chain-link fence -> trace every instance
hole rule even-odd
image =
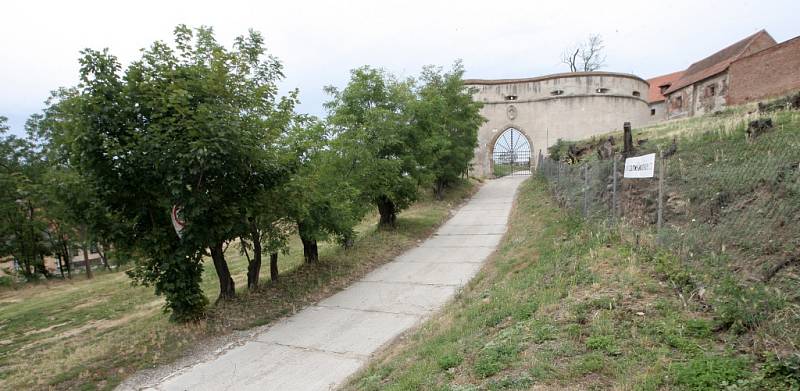
[[[796,129],[777,129],[753,140],[747,140],[741,127],[739,137],[731,132],[707,132],[676,143],[677,151],[668,151],[662,159],[656,147],[637,151],[636,155],[657,152],[653,178],[624,178],[624,159],[618,154],[610,159],[598,160],[595,156],[580,164],[569,164],[540,157],[536,170],[550,182],[554,198],[564,207],[572,209],[589,219],[602,220],[633,235],[636,241],[647,240],[667,248],[687,260],[702,258],[706,260],[724,257],[726,263],[751,273],[753,278],[770,279],[770,271],[787,260],[797,259],[800,242],[800,136]]]

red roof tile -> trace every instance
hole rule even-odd
[[[655,77],[647,80],[650,86],[647,98],[648,103],[653,103],[663,101],[665,100],[665,96],[661,92],[661,87],[664,86],[669,87],[682,77],[684,70],[672,73]]]
[[[665,93],[667,95],[682,88],[720,73],[726,70],[730,63],[741,57],[751,54],[776,44],[776,42],[764,29],[737,42],[697,62],[693,63],[690,67],[686,69],[682,77],[669,88]]]

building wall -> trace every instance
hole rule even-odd
[[[701,81],[700,81],[669,94],[665,101],[666,115],[666,119],[672,119],[690,116],[701,115],[720,110],[726,107],[727,103],[726,98],[729,92],[728,72],[723,72]]]
[[[623,122],[631,122],[633,127],[646,125],[650,121],[649,106],[644,99],[649,87],[646,81],[635,76],[602,72],[562,74],[517,81],[465,81],[468,86],[476,88],[475,99],[485,103],[481,113],[488,121],[479,129],[478,144],[473,162],[473,175],[484,177],[491,176],[491,155],[496,138],[505,130],[512,127],[524,132],[531,144],[531,160],[535,162],[540,152],[546,155],[546,149],[560,138],[566,140],[578,140],[622,128]],[[506,100],[509,95],[517,96],[515,101]],[[605,92],[598,92],[597,88],[605,88]],[[553,91],[563,91],[554,96]]]
[[[671,93],[667,96],[665,101],[666,115],[666,119],[672,119],[691,116],[692,102],[694,98],[694,85],[689,85]]]
[[[752,55],[733,62],[730,67],[730,91],[728,98],[728,104],[739,104],[751,101],[780,95],[800,89],[800,36]]]
[[[692,106],[692,115],[702,115],[723,109],[726,105],[726,97],[729,91],[728,84],[728,71],[722,73],[694,84],[694,92]]]
[[[666,109],[666,105],[665,101],[661,101],[657,102],[653,102],[649,104],[650,112],[649,123],[657,123],[663,121],[667,119]]]

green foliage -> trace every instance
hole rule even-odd
[[[43,257],[51,252],[48,240],[48,219],[42,212],[42,207],[46,201],[46,190],[41,182],[46,169],[46,161],[41,149],[29,138],[21,138],[14,135],[5,135],[8,129],[5,117],[0,117],[0,257],[10,256],[18,261],[22,275],[29,279],[36,279],[39,275],[50,276],[44,266]]]
[[[442,356],[437,359],[437,363],[439,367],[443,370],[447,370],[459,366],[463,361],[463,357],[457,353],[450,353]]]
[[[559,138],[553,146],[548,147],[548,155],[552,160],[557,161],[563,161],[567,159],[570,147],[576,145],[577,143],[573,141],[566,141]]]
[[[616,346],[613,336],[599,335],[597,336],[592,336],[587,338],[586,343],[587,348],[591,350],[600,351],[604,352],[611,355],[619,355],[619,350]]]
[[[483,378],[489,377],[499,372],[508,366],[516,356],[519,350],[518,346],[510,341],[503,341],[499,343],[487,346],[480,352],[474,365],[474,371],[477,376]]]
[[[339,149],[346,160],[347,174],[358,185],[362,200],[377,206],[381,215],[381,225],[394,225],[397,212],[406,208],[417,198],[417,187],[420,182],[420,165],[418,159],[419,145],[424,136],[419,128],[411,126],[410,102],[414,99],[410,81],[398,81],[384,71],[366,66],[352,71],[348,86],[340,91],[333,87],[325,88],[332,100],[325,104],[329,112],[328,121],[332,137],[336,138]]]
[[[763,284],[756,283],[746,286],[739,283],[732,277],[728,277],[717,286],[714,292],[714,305],[715,317],[720,327],[729,329],[736,333],[742,333],[754,329],[772,314],[785,306],[786,300],[781,293],[767,287]]]
[[[671,378],[674,384],[678,386],[682,389],[693,390],[718,390],[722,388],[726,385],[734,383],[739,379],[745,378],[750,374],[749,367],[749,361],[745,358],[707,354],[692,359],[685,363],[679,364],[675,364],[671,369]]]
[[[467,173],[477,142],[477,130],[485,120],[479,113],[483,103],[472,100],[472,92],[464,86],[462,78],[465,71],[461,62],[456,62],[450,72],[443,73],[441,68],[430,66],[424,68],[419,80],[422,84],[417,91],[418,98],[412,103],[413,121],[414,125],[425,138],[419,144],[418,159],[424,166],[425,174],[431,177],[436,195],[441,198],[444,189],[458,181],[461,176]]]
[[[296,92],[277,100],[277,82],[282,76],[282,64],[272,57],[265,57],[262,37],[256,31],[237,38],[231,51],[218,44],[210,28],[191,29],[179,25],[175,30],[175,48],[157,41],[122,73],[118,60],[106,51],[85,50],[81,59],[81,84],[78,90],[59,96],[52,109],[60,119],[53,124],[69,162],[94,185],[101,201],[125,223],[125,235],[119,235],[118,247],[139,255],[140,261],[130,274],[137,283],[154,285],[158,294],[164,294],[175,319],[184,320],[200,316],[207,301],[199,286],[202,258],[208,248],[216,248],[249,230],[245,212],[254,206],[261,195],[285,179],[287,168],[276,163],[274,142],[292,123]],[[172,207],[179,206],[187,225],[180,240],[175,234],[170,219]],[[215,263],[219,272],[228,270],[223,260]]]
[[[0,276],[0,287],[11,287],[15,285],[15,284],[14,280],[12,276]]]

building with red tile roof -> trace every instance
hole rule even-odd
[[[776,45],[778,43],[765,30],[761,30],[756,33],[741,40],[701,60],[694,63],[686,69],[678,80],[662,93],[666,98],[666,118],[672,118],[699,115],[718,110],[726,106],[726,100],[729,84],[728,70],[731,64],[735,61]]]
[[[666,119],[666,107],[664,103],[667,98],[662,94],[672,86],[677,80],[681,78],[684,72],[682,71],[672,73],[651,78],[647,80],[649,87],[647,98],[648,103],[650,107],[650,111],[651,121],[656,122],[661,121]]]

